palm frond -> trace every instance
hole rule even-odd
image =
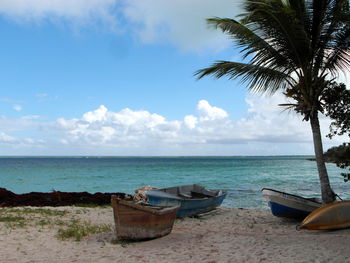
[[[195,73],[198,79],[208,75],[212,75],[216,78],[220,78],[224,76],[228,77],[229,79],[233,79],[240,78],[241,81],[248,84],[248,88],[254,92],[267,92],[271,94],[275,93],[278,89],[286,89],[288,86],[295,85],[295,81],[289,75],[279,71],[266,67],[250,64],[234,62],[226,61],[218,61],[210,66],[210,67],[199,70]]]
[[[307,20],[307,14],[301,14],[302,20],[298,19],[295,11],[289,3],[289,1],[275,0],[277,1],[261,1],[247,0],[245,7],[248,12],[247,16],[241,20],[244,25],[254,27],[254,31],[258,32],[264,39],[268,39],[274,46],[278,47],[278,52],[283,56],[289,59],[294,67],[299,68],[305,68],[311,55],[310,43],[308,33],[305,29],[305,24]]]
[[[279,51],[275,49],[275,47],[255,33],[249,28],[237,21],[232,19],[226,18],[210,18],[212,19],[207,19],[208,23],[216,28],[220,28],[223,32],[229,34],[235,42],[237,47],[241,48],[242,58],[244,59],[248,57],[253,56],[251,63],[254,64],[264,66],[269,64],[276,69],[282,70],[290,67],[292,61],[286,57],[281,55]]]
[[[238,16],[237,20],[226,18],[212,18],[207,20],[210,25],[220,29],[234,40],[235,46],[240,49],[243,59],[248,59],[248,63],[242,63],[226,61],[219,61],[206,68],[197,71],[195,75],[199,78],[209,75],[219,78],[226,76],[230,79],[238,78],[247,85],[251,91],[273,93],[277,90],[293,89],[297,95],[293,97],[299,105],[298,110],[307,117],[318,111],[322,111],[319,101],[320,96],[327,85],[326,76],[337,77],[339,71],[345,71],[350,69],[350,13],[348,0],[245,0],[243,5],[244,13]]]
[[[350,69],[350,52],[349,48],[350,44],[350,25],[349,25],[339,32],[334,36],[334,40],[331,42],[327,48],[329,51],[329,55],[324,57],[324,62],[323,69],[330,71],[335,76],[339,70],[344,71]]]
[[[344,55],[349,48],[350,24],[350,16],[349,11],[344,12],[345,9],[349,10],[348,2],[343,0],[338,0],[336,1],[331,1],[326,8],[326,10],[320,10],[324,12],[323,21],[319,26],[323,28],[319,33],[319,40],[314,50],[315,54],[314,70],[315,74],[327,68],[331,71],[333,75],[336,75],[338,70],[344,70],[343,67],[348,68],[346,65],[349,57]],[[345,64],[339,68],[339,63],[338,59],[344,60]]]

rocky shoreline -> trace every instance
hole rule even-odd
[[[29,206],[66,206],[82,204],[85,205],[106,205],[110,204],[112,195],[116,195],[118,197],[123,199],[128,198],[132,196],[124,193],[102,193],[98,192],[93,194],[86,192],[69,192],[53,191],[48,193],[44,192],[33,192],[22,194],[16,194],[4,188],[0,188],[0,207],[6,207]]]

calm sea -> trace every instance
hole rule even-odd
[[[120,192],[133,193],[135,189],[145,185],[151,185],[159,188],[177,185],[199,183],[211,189],[224,189],[229,193],[223,204],[224,207],[267,208],[266,202],[261,195],[261,188],[266,187],[310,197],[319,197],[319,184],[316,165],[315,161],[310,161],[305,157],[136,157],[50,157],[46,158],[40,157],[1,157],[0,162],[0,186],[17,193],[24,193],[34,191],[50,191],[54,190],[63,191],[112,192]],[[349,199],[350,195],[349,189],[350,183],[344,183],[339,170],[334,164],[327,164],[330,177],[333,188],[342,198]]]

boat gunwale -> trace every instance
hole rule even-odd
[[[312,198],[308,198],[300,196],[293,194],[288,193],[276,190],[269,188],[262,188],[262,193],[265,190],[271,191],[277,193],[282,194],[293,197],[299,199],[310,202],[317,204],[318,204],[322,205],[323,203],[316,200]],[[264,194],[263,195],[264,197]]]
[[[123,200],[113,195],[112,196],[111,198],[113,207],[114,202],[118,204],[130,207],[136,209],[146,212],[151,213],[157,215],[163,215],[171,212],[175,210],[178,210],[180,206],[176,206],[162,207],[159,210],[154,208],[159,206],[154,206],[150,205],[147,207],[140,204],[135,203],[133,200]]]
[[[161,188],[157,189],[153,189],[149,191],[147,191],[147,195],[149,195],[149,193],[155,193],[159,192],[168,194],[166,195],[168,196],[163,196],[153,195],[154,197],[172,200],[178,200],[179,202],[190,201],[203,201],[210,200],[218,198],[222,198],[220,197],[225,196],[229,193],[228,192],[224,190],[218,190],[206,189],[209,191],[218,191],[218,194],[214,196],[211,196],[199,198],[187,198],[182,196],[178,194],[169,193],[164,190],[168,190],[167,189],[179,187],[180,186],[174,186],[176,187]],[[190,185],[183,185],[186,186],[192,186]]]
[[[227,193],[226,191],[222,191],[222,194],[215,196],[210,197],[196,198],[189,198],[181,197],[180,195],[172,194],[168,194],[171,195],[171,196],[167,197],[163,197],[161,198],[172,200],[177,200],[181,202],[186,201],[203,201],[210,200],[222,197],[222,196],[227,195]],[[175,198],[171,198],[172,195]],[[150,190],[153,191],[157,191],[155,190]],[[158,197],[160,196],[155,196]]]

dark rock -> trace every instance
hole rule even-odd
[[[28,206],[63,206],[84,204],[85,205],[103,205],[110,204],[112,195],[116,195],[118,197],[122,199],[128,199],[133,197],[129,194],[121,193],[102,193],[98,192],[93,194],[86,192],[66,192],[54,191],[49,193],[41,192],[33,192],[22,194],[16,194],[4,188],[0,188],[0,207]]]

